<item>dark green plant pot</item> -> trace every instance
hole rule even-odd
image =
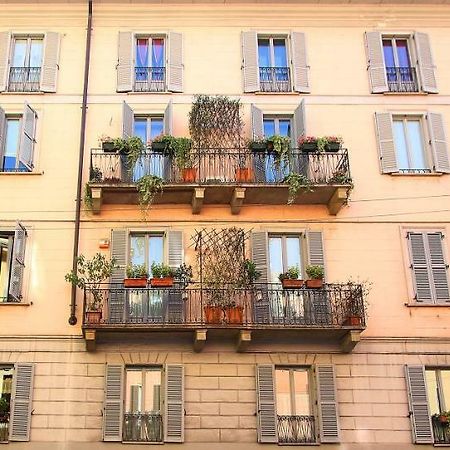
[[[341,146],[341,144],[337,142],[338,143],[334,143],[328,143],[326,146],[326,151],[329,152],[337,152],[340,150]]]
[[[318,148],[317,143],[303,143],[302,145],[301,143],[301,148],[302,152],[308,153],[317,152],[318,150]]]
[[[102,148],[103,152],[108,153],[116,152],[116,150],[114,146],[114,142],[110,141],[105,141],[107,142],[102,142]]]
[[[162,142],[153,142],[151,148],[152,146],[152,151],[158,153],[165,153],[167,145],[166,143]]]
[[[251,150],[256,153],[264,152],[266,151],[268,147],[267,143],[252,143],[250,146]]]

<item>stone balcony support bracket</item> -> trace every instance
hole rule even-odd
[[[192,199],[192,213],[195,214],[200,214],[203,205],[205,188],[194,188]]]
[[[92,352],[96,350],[96,330],[91,329],[87,329],[84,331],[84,335],[86,344],[86,349],[88,352]]]
[[[240,330],[237,341],[237,350],[238,352],[242,352],[246,351],[248,347],[251,342],[251,331],[249,330]]]
[[[347,202],[348,198],[348,188],[346,187],[340,187],[335,190],[335,191],[328,203],[328,209],[330,214],[332,215],[336,215]]]
[[[194,330],[194,338],[193,347],[195,352],[201,352],[204,347],[206,343],[207,337],[207,330],[205,329]]]
[[[246,189],[241,187],[236,187],[233,192],[232,198],[230,203],[231,211],[232,214],[235,215],[239,214],[243,203],[245,198],[245,193]]]
[[[342,351],[349,354],[360,340],[361,331],[359,330],[349,330],[342,338],[340,342],[340,347]]]

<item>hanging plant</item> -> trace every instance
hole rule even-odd
[[[287,204],[293,204],[296,198],[299,191],[303,189],[307,192],[313,192],[312,183],[308,177],[302,174],[292,173],[285,177],[284,182],[288,184],[288,199]]]
[[[144,175],[137,181],[136,186],[139,196],[139,203],[144,214],[146,213],[153,202],[155,196],[158,192],[162,192],[163,188],[164,180],[158,176],[152,175]]]
[[[278,167],[282,161],[289,161],[290,151],[290,146],[291,142],[289,137],[278,135],[274,135],[267,138],[268,151],[275,155],[275,163]]]

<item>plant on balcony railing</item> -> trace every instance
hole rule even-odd
[[[154,175],[145,175],[137,180],[136,184],[136,188],[138,192],[139,199],[139,203],[141,207],[141,210],[145,216],[153,201],[157,193],[161,193],[163,191],[164,181],[161,177]]]
[[[318,265],[308,265],[305,270],[308,277],[306,281],[306,287],[309,288],[323,288],[324,269],[322,266]]]
[[[287,204],[292,204],[295,200],[299,191],[303,189],[307,192],[313,192],[313,187],[312,189],[313,184],[307,176],[303,174],[292,172],[284,178],[283,182],[288,184],[288,199]]]
[[[342,147],[343,141],[342,137],[338,136],[325,136],[321,137],[309,136],[301,136],[298,140],[298,148],[306,153],[315,152],[335,152],[339,151]]]
[[[351,190],[353,187],[353,183],[352,179],[349,175],[348,171],[346,170],[339,169],[339,170],[334,171],[332,177],[329,178],[328,183],[329,184],[343,184],[350,185]]]
[[[247,146],[253,153],[263,152],[267,151],[268,146],[266,137],[254,137],[254,138],[247,140]]]
[[[300,269],[296,266],[290,266],[286,272],[280,273],[278,277],[284,289],[297,289],[302,287],[305,280],[299,279],[300,273]]]
[[[163,263],[157,263],[153,262],[151,266],[151,271],[152,277],[150,280],[152,287],[169,287],[173,286],[174,278],[176,274],[176,269],[173,268]]]
[[[148,275],[148,271],[145,264],[135,265],[130,263],[126,268],[126,277],[124,280],[124,287],[146,287],[147,283]]]
[[[344,325],[353,326],[361,326],[367,316],[368,303],[367,299],[373,284],[366,280],[360,280],[354,281],[351,277],[348,281],[342,284],[345,288],[342,293],[341,300],[344,307],[347,312],[344,322]]]
[[[0,423],[7,423],[9,420],[10,407],[10,403],[7,398],[3,397],[0,397]]]

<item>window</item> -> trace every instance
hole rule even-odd
[[[412,34],[389,35],[374,31],[365,33],[366,41],[367,61],[370,84],[372,93],[396,92],[394,93],[419,92],[437,93],[437,88],[434,64],[428,34],[416,32]]]
[[[294,266],[299,268],[300,272],[300,278],[302,278],[302,270],[301,239],[301,235],[269,235],[269,260],[270,282],[277,283],[279,282],[278,276],[289,269],[289,268]]]
[[[161,395],[162,368],[158,367],[127,367],[126,372],[125,407],[124,416],[123,440],[131,442],[161,442],[163,439],[162,426]]]
[[[448,278],[448,267],[444,253],[444,248],[443,244],[444,236],[440,231],[415,231],[407,233],[409,252],[412,272],[414,283],[415,301],[421,303],[429,303],[433,304],[437,303],[450,304],[450,300]]]
[[[290,81],[286,39],[281,37],[258,37],[258,57],[259,71],[261,91],[270,92],[288,92],[291,90]]]
[[[0,442],[8,441],[9,437],[10,410],[11,402],[12,383],[13,375],[13,368],[5,366],[0,366]]]
[[[442,419],[440,415],[450,410],[450,369],[427,369],[425,370],[426,382],[426,386],[428,398],[429,413],[431,414],[431,418],[433,431],[434,441],[436,443],[450,444],[450,430],[447,416],[444,415]]]
[[[0,302],[7,302],[9,299],[9,290],[11,270],[12,260],[12,256],[14,237],[13,235],[9,235],[4,233],[0,233],[0,257],[1,255],[0,264]]]
[[[135,79],[134,90],[140,92],[162,92],[166,90],[165,81],[165,37],[137,37],[135,43]]]

